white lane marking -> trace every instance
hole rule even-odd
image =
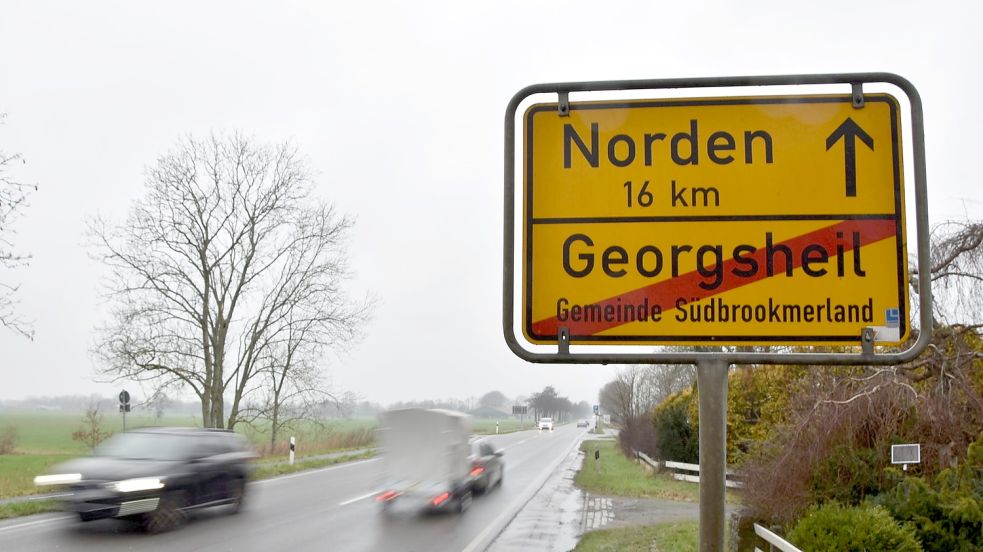
[[[264,484],[274,482],[278,482],[303,476],[325,472],[344,468],[371,462],[378,460],[378,458],[371,458],[364,460],[351,462],[315,469],[302,471],[297,473],[278,476],[272,478],[259,480],[252,483],[254,485]]]
[[[0,527],[0,532],[8,531],[25,528],[33,526],[46,524],[66,520],[74,516],[60,516],[53,518],[33,521],[19,524]]]
[[[373,491],[364,495],[347,500],[339,503],[338,506],[345,506],[377,495],[381,493],[382,489]]]

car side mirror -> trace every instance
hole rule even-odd
[[[502,457],[504,454],[505,453],[501,450],[497,450],[492,454],[497,457]]]

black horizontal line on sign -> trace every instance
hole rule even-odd
[[[641,223],[696,222],[734,222],[757,221],[810,221],[833,220],[894,220],[898,218],[893,214],[811,214],[807,215],[742,215],[686,216],[643,216],[621,217],[543,217],[531,219],[532,224],[562,224],[585,223]]]

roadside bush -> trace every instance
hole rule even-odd
[[[868,497],[876,495],[884,488],[882,466],[888,455],[874,449],[866,448],[855,448],[849,445],[840,444],[832,447],[826,456],[818,460],[811,473],[810,492],[812,502],[823,503],[833,501],[848,504],[858,504]]]
[[[772,436],[777,427],[787,422],[790,409],[790,402],[802,383],[805,369],[797,366],[767,366],[748,366],[732,369],[728,377],[727,440],[727,457],[728,465],[739,467],[755,452],[758,447]]]
[[[690,422],[689,417],[690,405],[693,401],[693,394],[687,390],[670,397],[656,408],[652,415],[652,422],[655,432],[655,442],[656,454],[659,459],[691,463],[699,463],[699,445],[698,426]]]
[[[842,506],[838,503],[832,502],[819,507],[810,507],[805,516],[793,527],[787,538],[798,548],[812,552],[859,552],[876,551],[917,552],[923,550],[918,541],[912,528],[899,524],[884,507],[867,504],[855,507]]]
[[[906,477],[894,488],[876,498],[874,502],[885,507],[895,518],[909,524],[914,530],[924,549],[930,552],[968,552],[978,550],[983,546],[983,431],[976,441],[970,445],[966,459],[959,467],[942,471],[930,485],[922,477]]]
[[[99,412],[97,403],[88,407],[83,417],[82,424],[77,430],[72,433],[72,440],[81,442],[94,451],[97,445],[107,438],[112,436],[112,432],[102,430],[103,416]]]
[[[890,445],[896,443],[922,443],[922,462],[915,470],[929,479],[937,472],[940,455],[933,452],[930,461],[926,450],[941,451],[940,443],[954,443],[947,457],[957,459],[978,431],[978,425],[967,438],[964,424],[941,424],[942,418],[932,417],[939,411],[933,405],[945,403],[946,396],[918,395],[891,370],[848,367],[832,367],[806,376],[810,379],[792,401],[789,423],[773,431],[771,438],[757,446],[755,452],[740,470],[746,481],[744,504],[754,515],[786,526],[801,516],[808,506],[834,500],[853,505],[891,489],[897,482],[890,479],[885,471],[890,465]],[[923,429],[928,419],[948,427],[930,432]]]
[[[658,449],[656,430],[652,423],[649,413],[625,419],[622,427],[618,434],[618,443],[626,457],[634,457],[634,451],[639,451],[656,458]]]
[[[0,432],[0,455],[13,454],[17,437],[17,432],[16,427],[12,425],[7,425]]]

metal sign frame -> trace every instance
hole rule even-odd
[[[932,333],[931,300],[931,282],[926,278],[919,279],[919,331],[917,339],[908,349],[898,352],[875,354],[872,330],[856,337],[859,353],[766,352],[723,351],[705,352],[698,351],[630,353],[596,352],[575,353],[570,351],[569,337],[562,333],[558,336],[556,353],[534,352],[522,346],[515,333],[515,209],[516,115],[521,102],[534,94],[558,94],[560,113],[569,108],[569,94],[573,92],[727,88],[826,85],[849,85],[855,107],[863,105],[863,84],[890,84],[904,92],[910,107],[910,115],[914,181],[917,264],[918,274],[930,274],[929,238],[923,114],[920,96],[914,86],[905,78],[889,73],[846,73],[836,74],[726,77],[708,78],[606,81],[539,84],[523,88],[509,101],[505,121],[505,177],[503,265],[503,332],[509,348],[522,359],[538,363],[626,364],[633,363],[673,363],[700,364],[711,361],[715,364],[820,364],[837,365],[860,364],[893,364],[909,361],[918,356],[930,342]]]

